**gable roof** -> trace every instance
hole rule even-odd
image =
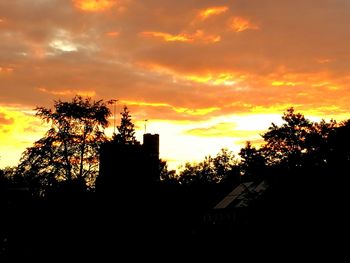
[[[251,202],[252,201],[256,199],[267,190],[268,186],[267,181],[263,181],[259,183],[257,182],[248,182],[242,183],[235,188],[215,206],[214,209],[225,209],[231,207],[248,207]]]

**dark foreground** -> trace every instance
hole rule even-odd
[[[56,197],[49,200],[31,200],[23,199],[8,201],[3,207],[1,215],[1,262],[21,262],[31,260],[49,262],[62,260],[69,261],[74,259],[81,261],[95,259],[99,262],[112,262],[127,257],[129,261],[139,258],[147,259],[168,258],[184,255],[201,256],[208,254],[220,255],[229,253],[233,255],[247,255],[251,252],[263,251],[270,253],[285,251],[292,254],[308,252],[317,250],[319,255],[331,250],[335,257],[345,252],[349,230],[349,222],[347,198],[348,193],[346,185],[339,185],[335,182],[301,185],[299,183],[286,185],[280,184],[251,206],[237,212],[243,215],[239,219],[213,222],[204,221],[202,216],[210,214],[210,209],[217,200],[201,202],[209,194],[190,198],[172,198],[156,191],[146,193],[141,191],[127,198],[98,197],[94,194],[86,194],[82,196]]]

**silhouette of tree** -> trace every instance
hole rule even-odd
[[[8,179],[5,175],[5,173],[1,168],[0,171],[0,195],[3,190],[4,189],[6,188]]]
[[[211,155],[205,157],[204,160],[198,163],[194,163],[192,164],[187,162],[181,171],[180,170],[179,179],[182,184],[199,184],[218,183],[222,180],[232,175],[236,174],[237,161],[233,153],[227,149],[222,149],[215,157],[209,156]]]
[[[136,140],[135,133],[135,126],[132,122],[131,116],[127,106],[124,106],[123,111],[119,114],[121,114],[121,119],[120,124],[121,125],[117,126],[118,131],[118,134],[113,134],[113,136],[112,140],[119,144],[128,145],[136,145],[140,143]]]
[[[307,138],[312,129],[312,123],[300,113],[294,113],[294,108],[289,108],[284,114],[282,119],[286,122],[280,126],[278,126],[273,123],[266,133],[262,135],[262,136],[266,143],[263,147],[264,154],[269,164],[282,164],[287,166],[290,168],[300,166],[301,157],[307,151]]]
[[[93,101],[89,98],[84,99],[80,96],[75,96],[71,102],[54,101],[54,110],[43,107],[36,107],[36,115],[51,125],[51,127],[46,133],[44,137],[35,142],[33,146],[29,148],[23,153],[19,164],[16,170],[16,173],[25,177],[32,187],[36,187],[42,193],[59,182],[74,183],[84,188],[89,187],[93,187],[98,171],[98,165],[99,147],[100,143],[106,140],[104,130],[108,124],[107,118],[112,114],[106,105],[110,102],[105,103],[101,100],[97,101]]]
[[[329,133],[328,140],[328,146],[329,150],[328,154],[327,163],[338,170],[340,173],[344,173],[344,171],[348,169],[350,162],[350,136],[349,138],[350,130],[350,120],[346,120],[348,121],[341,122],[339,126],[334,129]]]
[[[265,159],[262,154],[260,150],[257,149],[251,145],[250,141],[246,142],[246,146],[240,150],[239,154],[241,158],[240,164],[240,168],[242,175],[244,175],[246,179],[253,179],[254,177],[263,176],[266,168]]]
[[[229,176],[232,171],[233,168],[237,165],[237,161],[235,156],[232,151],[231,151],[226,148],[224,148],[220,150],[220,152],[214,157],[213,161],[215,170],[215,173],[221,176],[222,177]]]
[[[159,163],[160,179],[162,182],[169,183],[175,182],[176,184],[177,180],[176,171],[174,170],[169,170],[167,163],[167,162],[161,159],[159,159]]]
[[[306,138],[306,145],[307,151],[305,155],[305,164],[309,167],[317,168],[322,168],[329,165],[329,161],[330,155],[333,155],[334,142],[330,140],[336,132],[338,125],[335,120],[331,120],[328,124],[325,120],[322,120],[318,123],[316,122],[312,124],[312,128]]]
[[[14,176],[13,176],[15,168],[13,167],[6,167],[2,169],[0,169],[0,174],[4,180],[10,181],[12,182],[16,182],[17,177],[16,179]],[[20,178],[19,180],[21,180]]]

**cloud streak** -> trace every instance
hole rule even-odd
[[[73,2],[77,8],[83,11],[92,12],[99,12],[104,11],[109,9],[115,5],[117,1],[115,0],[73,0]]]
[[[204,32],[201,30],[197,30],[196,32],[191,34],[189,33],[182,33],[174,35],[168,33],[158,32],[146,31],[141,33],[140,35],[144,37],[152,37],[159,38],[164,41],[167,42],[185,42],[189,43],[197,41],[200,41],[206,43],[215,43],[220,41],[222,38],[218,35],[208,35]]]
[[[218,6],[214,7],[209,7],[204,9],[199,12],[199,17],[203,20],[210,18],[210,17],[219,15],[224,13],[230,9],[226,6]]]
[[[236,32],[242,32],[248,30],[255,30],[259,29],[259,27],[251,22],[247,19],[240,17],[232,17],[230,20],[229,25],[232,30]]]

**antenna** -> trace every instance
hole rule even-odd
[[[144,133],[146,134],[147,123],[148,119],[145,119],[144,122]]]
[[[114,104],[113,117],[113,123],[114,133],[115,135],[116,125],[116,104],[118,100],[119,99],[113,99],[110,101]]]

